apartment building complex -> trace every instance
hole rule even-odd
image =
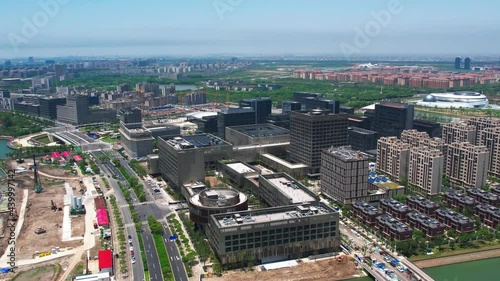
[[[391,178],[397,181],[401,181],[404,178],[408,177],[408,166],[411,146],[409,144],[401,142],[400,140],[395,137],[383,137],[378,140],[377,147],[377,169],[384,173],[388,174]]]
[[[408,205],[403,204],[398,201],[391,198],[385,199],[385,198],[380,200],[380,207],[382,211],[389,214],[393,217],[403,222],[407,221],[407,215],[413,210],[407,206]]]
[[[376,220],[377,217],[383,214],[383,212],[377,208],[363,201],[357,201],[352,204],[351,214],[355,216],[359,220],[365,224],[369,227],[374,227],[377,221]]]
[[[491,128],[500,127],[500,119],[489,118],[479,117],[474,117],[467,120],[467,124],[470,125],[474,126],[476,131],[476,140],[475,144],[478,145],[484,145],[486,144],[481,141],[482,131],[488,128]]]
[[[489,166],[489,152],[487,148],[483,146],[476,146],[467,142],[461,143],[453,143],[448,145],[446,169],[446,173],[451,183],[469,188],[480,188],[486,184],[487,174]]]
[[[426,237],[432,238],[436,236],[443,235],[446,228],[446,226],[438,221],[423,214],[418,212],[412,212],[407,215],[407,223],[412,227],[418,229],[422,231]]]
[[[474,231],[474,222],[467,217],[459,213],[455,212],[450,209],[446,208],[441,208],[436,211],[436,219],[442,223],[446,225],[447,229],[454,229],[458,233],[469,233]]]
[[[445,159],[441,151],[434,149],[430,149],[424,146],[414,147],[410,150],[409,170],[408,179],[410,184],[419,188],[423,192],[430,195],[438,194],[441,189]]]
[[[445,143],[448,144],[464,142],[468,142],[471,144],[475,144],[476,140],[476,129],[474,126],[465,124],[466,123],[462,123],[456,122],[458,123],[450,123],[443,126],[442,133],[442,138]]]
[[[489,174],[496,177],[500,177],[500,124],[499,127],[483,128],[479,133],[479,144],[487,147],[489,151]]]
[[[323,151],[321,157],[321,192],[331,198],[344,204],[348,204],[357,199],[368,195],[368,184],[369,160],[367,156],[352,150],[350,146],[342,146],[344,147],[330,148]]]
[[[419,212],[428,216],[433,217],[435,216],[435,211],[440,208],[439,204],[419,195],[408,195],[407,198],[406,204],[411,208],[418,211]]]

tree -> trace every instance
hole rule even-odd
[[[408,177],[402,177],[400,181],[400,184],[406,187],[408,187],[409,183]]]

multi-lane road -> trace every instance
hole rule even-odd
[[[160,263],[154,242],[153,237],[147,224],[147,217],[150,215],[164,223],[164,218],[171,210],[167,207],[159,207],[155,202],[155,197],[145,183],[135,173],[129,166],[127,161],[118,153],[112,150],[104,151],[111,156],[119,160],[122,165],[129,175],[137,177],[140,183],[145,187],[146,193],[146,202],[140,203],[132,191],[131,196],[134,203],[135,211],[137,212],[142,225],[140,232],[143,240],[147,263],[151,281],[163,281]],[[169,257],[175,281],[187,281],[188,277],[181,258],[176,244],[167,239],[172,235],[168,228],[164,226],[163,242]],[[105,160],[102,164],[97,158],[105,154],[100,151],[95,151],[91,153],[96,159],[96,164],[100,165],[103,171],[112,177],[114,175],[116,180],[110,178],[110,183],[115,190],[115,193],[120,193],[123,202],[119,202],[123,210],[127,209],[130,221],[132,220],[128,209],[128,205],[123,197],[117,183],[119,181],[127,188],[128,184],[118,169],[109,160]],[[132,239],[137,246],[135,251],[136,255],[136,265],[143,262],[140,257],[138,244],[132,234]],[[134,267],[134,278],[136,278],[136,271]],[[136,280],[143,280],[144,276],[142,279],[133,279]],[[134,226],[132,221],[132,228]]]

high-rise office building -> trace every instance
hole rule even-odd
[[[440,193],[445,160],[443,153],[436,149],[430,149],[421,145],[420,147],[413,147],[410,151],[410,157],[408,177],[408,182],[413,185],[419,188],[421,192],[430,195],[434,195]]]
[[[294,92],[294,100],[301,103],[302,110],[322,109],[326,109],[335,114],[338,114],[340,111],[340,102],[338,101],[325,99],[323,95],[319,93],[301,92]]]
[[[413,127],[414,109],[413,105],[409,105],[400,103],[396,103],[387,101],[381,101],[380,103],[375,105],[374,115],[371,121],[371,130],[375,131],[379,133],[379,137],[390,137],[392,136],[399,137],[403,130],[412,129]]]
[[[225,137],[225,128],[230,126],[234,126],[255,124],[255,113],[254,109],[250,108],[225,108],[218,112],[217,119],[218,136],[224,139]]]
[[[291,100],[286,100],[282,102],[282,112],[284,113],[288,113],[292,111],[300,111],[301,109],[302,104],[299,102]]]
[[[53,120],[57,118],[57,106],[60,105],[65,105],[66,103],[66,99],[64,98],[56,98],[43,97],[39,98],[39,103],[40,117],[45,118],[51,119]]]
[[[343,146],[347,145],[347,135],[348,127],[347,114],[334,114],[327,110],[321,110],[318,109],[306,112],[300,111],[290,112],[290,159],[295,162],[302,163],[308,166],[309,175],[318,174],[321,166],[321,151],[326,148]]]
[[[470,57],[466,57],[464,60],[464,69],[469,70],[471,69],[471,59]]]
[[[383,137],[378,140],[377,147],[377,154],[376,169],[380,171],[389,175],[393,180],[400,181],[404,178],[408,178],[408,169],[409,157],[411,145],[404,143],[395,137]]]
[[[489,151],[489,173],[496,177],[500,177],[500,127],[496,127],[494,128],[488,128],[481,130],[480,137],[480,144],[486,146]]]
[[[489,150],[484,146],[476,146],[467,142],[463,142],[461,143],[458,142],[448,145],[447,161],[446,166],[446,175],[448,176],[450,183],[463,186],[469,188],[481,188],[486,184],[487,174],[489,167]]]
[[[486,145],[483,143],[481,143],[481,131],[487,128],[500,127],[500,119],[495,118],[475,117],[474,117],[467,120],[467,124],[470,125],[474,126],[476,131],[476,139],[474,144],[479,145]]]
[[[62,64],[57,64],[53,67],[55,67],[55,75],[59,80],[62,76],[63,78],[66,74],[66,65]]]
[[[378,134],[377,132],[356,127],[348,127],[348,143],[352,148],[354,150],[359,150],[364,151],[376,149],[377,145]]]
[[[252,98],[244,99],[240,100],[239,104],[240,108],[251,107],[255,112],[255,123],[264,123],[266,122],[269,115],[271,114],[272,110],[272,102],[271,98],[267,97],[260,97],[258,98]]]
[[[326,195],[344,204],[348,204],[354,201],[358,198],[364,197],[368,195],[368,185],[369,163],[368,156],[362,154],[356,151],[352,150],[350,146],[345,146],[341,147],[327,149],[322,152],[321,159],[321,192]]]
[[[455,69],[461,69],[461,57],[456,57],[455,60]]]
[[[475,145],[476,139],[476,130],[474,126],[463,123],[455,122],[457,123],[450,123],[443,126],[442,134],[442,138],[445,143],[448,144],[459,142],[468,142]]]
[[[80,124],[100,122],[112,122],[116,120],[116,110],[99,109],[101,110],[89,110],[89,99],[87,95],[74,94],[76,95],[71,95],[66,98],[66,105],[57,105],[57,120],[67,123],[74,124]]]

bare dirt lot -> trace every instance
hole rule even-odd
[[[28,203],[22,229],[16,243],[19,259],[23,259],[32,258],[36,251],[42,252],[49,251],[55,247],[74,247],[82,245],[83,240],[67,242],[61,242],[62,234],[63,211],[51,211],[51,200],[53,200],[57,206],[63,207],[65,190],[64,187],[64,180],[44,177],[40,176],[43,189],[42,193],[36,194],[34,191],[34,177],[32,171],[28,171],[16,175],[15,180],[18,184],[18,192],[15,193],[21,197],[16,200],[20,208],[22,200],[22,189],[29,189]],[[72,217],[72,236],[81,236],[84,232],[84,217]],[[78,180],[68,181],[73,188],[74,195],[78,195],[79,185]],[[35,234],[35,230],[40,227],[44,228],[47,233]],[[6,239],[1,239],[0,249],[4,249],[5,245]]]
[[[243,281],[310,281],[336,280],[340,280],[352,277],[354,275],[359,273],[352,261],[347,260],[338,263],[336,259],[328,259],[314,262],[301,263],[297,266],[290,268],[285,268],[268,271],[251,271],[247,272],[239,271],[232,271],[224,273],[222,277],[212,277],[203,279],[209,281],[230,281],[234,280]]]

